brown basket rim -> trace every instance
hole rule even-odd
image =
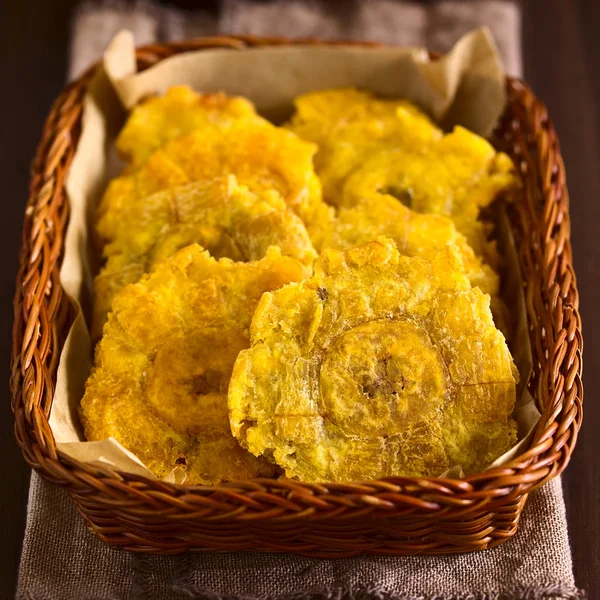
[[[63,236],[69,216],[64,187],[65,175],[73,157],[80,130],[83,96],[97,65],[93,66],[65,89],[52,108],[33,163],[29,198],[26,210],[16,294],[11,367],[11,386],[16,438],[27,462],[50,482],[67,487],[78,495],[96,491],[133,494],[155,506],[175,506],[192,495],[212,498],[225,512],[240,505],[263,510],[260,518],[275,518],[305,510],[325,511],[329,515],[352,509],[353,517],[361,510],[386,512],[419,510],[438,512],[451,510],[454,519],[461,507],[516,500],[561,473],[569,461],[581,423],[583,390],[581,380],[583,342],[575,275],[572,267],[568,202],[564,169],[556,133],[545,107],[521,80],[507,77],[507,89],[532,117],[540,134],[535,145],[546,157],[541,186],[550,190],[541,215],[543,235],[536,242],[536,260],[548,275],[543,302],[551,326],[543,333],[556,335],[549,379],[538,378],[538,392],[547,383],[551,400],[544,408],[529,449],[504,466],[458,480],[439,478],[392,478],[366,482],[309,484],[286,480],[259,479],[232,482],[214,486],[191,486],[167,483],[75,461],[57,451],[48,422],[57,365],[67,317],[67,300],[58,281]],[[142,70],[177,53],[214,48],[245,49],[250,47],[280,45],[328,45],[383,46],[372,42],[325,42],[315,39],[289,40],[281,37],[223,36],[152,45],[137,48],[138,69]],[[541,306],[528,296],[528,313],[536,315]]]

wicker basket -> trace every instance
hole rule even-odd
[[[48,423],[61,345],[70,322],[68,303],[58,279],[69,210],[64,183],[80,132],[83,99],[93,68],[63,91],[51,111],[34,161],[25,220],[16,295],[11,380],[16,437],[28,463],[47,480],[69,491],[90,529],[103,541],[136,552],[177,553],[187,550],[251,550],[289,552],[328,557],[365,553],[396,555],[452,553],[485,549],[502,543],[514,534],[528,493],[559,474],[568,463],[582,419],[582,340],[575,275],[572,264],[568,202],[564,167],[554,129],[545,108],[526,85],[516,79],[507,79],[508,105],[493,141],[512,156],[524,179],[524,196],[511,215],[523,275],[534,362],[530,389],[542,413],[529,450],[505,466],[459,480],[401,478],[350,484],[310,484],[262,479],[214,486],[178,486],[73,461],[58,452]],[[175,53],[220,46],[243,51],[246,47],[288,43],[281,39],[227,37],[145,47],[137,51],[138,67],[142,70]]]

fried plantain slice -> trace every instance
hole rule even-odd
[[[350,141],[384,140],[390,136],[403,137],[413,143],[424,143],[441,137],[442,133],[426,114],[409,101],[401,100],[376,98],[372,93],[352,88],[340,88],[310,92],[296,98],[294,102],[295,112],[288,126],[302,138],[321,145],[332,139],[346,138]]]
[[[259,118],[252,103],[245,98],[228,96],[223,93],[202,94],[194,91],[188,86],[176,86],[168,89],[163,96],[149,98],[135,107],[128,118],[116,141],[116,148],[121,157],[129,162],[132,168],[136,168],[145,162],[153,152],[171,140],[186,134],[196,129],[202,129],[213,125],[226,127],[236,120]]]
[[[241,184],[248,186],[254,193],[273,189],[281,195],[287,204],[305,223],[315,247],[319,245],[322,224],[329,219],[329,208],[322,202],[320,184],[311,162],[317,147],[301,139],[291,132],[274,126],[262,119],[253,120],[235,121],[226,128],[210,125],[173,140],[155,152],[134,172],[123,175],[111,181],[98,209],[96,228],[100,240],[105,241],[111,237],[110,213],[117,213],[136,199],[176,186],[230,174],[235,175]]]
[[[394,199],[387,197],[365,199],[351,208],[340,208],[332,221],[326,237],[325,247],[337,249],[346,249],[365,244],[383,235],[392,239],[396,243],[399,253],[406,256],[416,256],[430,259],[448,244],[455,244],[460,255],[467,275],[472,285],[480,287],[483,292],[495,298],[499,292],[499,276],[491,267],[476,256],[463,235],[459,233],[451,219],[442,215],[416,213]]]
[[[421,111],[412,103],[402,100],[378,99],[368,92],[350,88],[343,88],[311,92],[296,98],[294,103],[296,111],[287,127],[300,137],[319,145],[315,160],[315,168],[321,180],[324,198],[331,204],[338,205],[344,179],[371,153],[384,147],[400,145],[412,148],[421,148],[441,139],[443,132]]]
[[[448,215],[454,222],[459,232],[463,234],[477,255],[485,257],[491,264],[498,264],[495,248],[488,241],[490,226],[479,220],[480,210],[490,204],[499,194],[514,190],[518,185],[518,180],[511,160],[505,154],[498,154],[487,141],[461,127],[456,127],[453,132],[428,148],[416,152],[411,149],[385,149],[373,154],[359,167],[350,174],[343,187],[340,205],[353,206],[366,198],[382,197],[392,199],[418,213]]]
[[[242,445],[258,456],[269,456],[285,470],[287,476],[305,481],[352,481],[393,476],[437,476],[460,460],[468,474],[484,468],[490,457],[498,457],[516,441],[516,425],[510,416],[514,406],[516,370],[502,334],[495,328],[489,308],[489,297],[470,285],[455,247],[448,246],[430,261],[415,257],[401,257],[392,240],[382,237],[376,241],[345,251],[326,250],[317,261],[313,278],[262,296],[251,325],[251,347],[239,353],[231,378],[228,398],[231,429]]]
[[[359,90],[345,89],[310,93],[296,100],[296,112],[288,126],[301,137],[318,144],[319,150],[315,158],[315,168],[321,180],[324,199],[332,205],[350,207],[369,197],[389,196],[420,213],[448,215],[478,255],[497,267],[498,258],[495,246],[487,241],[493,226],[478,220],[480,211],[501,194],[510,194],[520,186],[514,165],[507,155],[497,152],[486,140],[459,126],[446,135],[415,107],[406,101],[381,100]]]
[[[231,434],[228,421],[226,392],[231,371],[238,351],[248,346],[248,326],[262,293],[301,279],[305,270],[297,260],[284,256],[273,246],[260,261],[244,263],[223,259],[217,261],[197,245],[191,245],[159,264],[154,273],[144,276],[139,283],[125,287],[116,295],[103,337],[96,349],[95,367],[87,383],[80,410],[86,436],[90,441],[114,437],[137,456],[159,477],[165,477],[176,465],[187,469],[187,482],[210,484],[226,480],[273,475],[274,467],[262,459],[257,459],[241,449]]]
[[[142,274],[153,270],[158,262],[173,255],[179,249],[197,242],[215,258],[227,257],[237,261],[255,261],[265,256],[270,246],[278,246],[284,255],[296,258],[304,265],[307,277],[312,271],[312,264],[316,254],[302,221],[291,210],[274,190],[255,193],[238,184],[234,176],[230,175],[176,187],[145,197],[133,197],[129,203],[119,204],[106,214],[103,223],[104,236],[109,243],[103,248],[107,263],[94,281],[95,300],[92,327],[92,338],[99,339],[114,295],[124,285],[139,280]]]

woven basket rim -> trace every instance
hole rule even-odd
[[[58,121],[69,111],[75,111],[70,123],[71,131],[77,130],[81,117],[81,103],[89,82],[97,67],[96,63],[67,87],[52,109],[33,166],[33,174],[26,214],[30,219],[25,223],[15,299],[15,318],[11,372],[12,406],[16,421],[16,436],[28,463],[48,479],[58,484],[95,488],[93,479],[98,478],[141,491],[145,487],[176,496],[192,491],[202,494],[243,492],[260,488],[292,490],[312,496],[349,496],[361,506],[369,504],[386,511],[395,501],[385,500],[386,494],[402,494],[403,501],[412,496],[416,507],[434,510],[439,508],[436,498],[455,498],[458,507],[463,494],[472,499],[479,494],[484,502],[496,497],[512,498],[529,492],[556,476],[564,469],[575,444],[582,417],[581,353],[583,344],[576,283],[570,252],[568,212],[562,217],[567,231],[561,251],[572,276],[569,282],[570,301],[560,310],[569,315],[569,326],[563,336],[570,340],[572,350],[555,367],[556,371],[565,370],[563,380],[567,379],[576,396],[565,416],[561,404],[545,406],[529,448],[506,465],[460,479],[395,477],[366,482],[308,484],[282,479],[259,479],[231,482],[213,486],[194,486],[164,482],[77,461],[57,451],[48,423],[52,398],[36,399],[37,404],[23,398],[30,370],[43,368],[34,364],[35,349],[39,348],[39,340],[32,341],[34,336],[31,313],[24,317],[24,307],[31,299],[30,279],[26,278],[32,264],[40,260],[43,245],[35,228],[34,218],[46,205],[48,198],[41,199],[43,189],[41,172],[64,161],[70,162],[76,143],[66,152],[69,141],[52,135]],[[138,67],[142,70],[173,54],[216,47],[237,50],[266,45],[349,45],[365,47],[381,47],[385,45],[372,42],[324,42],[314,38],[293,40],[280,37],[238,36],[219,36],[169,43],[152,44],[136,48]],[[547,173],[548,180],[561,178],[565,197],[564,170],[555,131],[544,107],[521,80],[507,76],[507,85],[514,93],[526,96],[525,102],[538,102],[540,123],[551,143],[547,150],[555,152],[561,173]],[[38,270],[50,269],[56,276],[60,263],[60,244],[52,266],[41,265]],[[60,332],[54,331],[51,339],[41,340],[47,345],[54,343],[57,349]],[[64,171],[61,179],[53,182],[64,196]],[[548,231],[544,243],[553,244],[553,231]],[[55,369],[58,355],[46,361]],[[46,381],[45,395],[54,388]],[[66,303],[64,296],[55,301]],[[433,59],[440,55],[431,53]]]

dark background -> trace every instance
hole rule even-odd
[[[576,450],[563,479],[577,586],[587,589],[590,598],[596,598],[600,587],[600,377],[600,325],[597,311],[600,301],[600,0],[523,0],[523,28],[524,78],[546,103],[557,128],[566,165],[571,199],[572,239],[584,327],[585,347],[585,419]],[[25,515],[29,471],[14,440],[8,383],[11,345],[12,303],[23,212],[27,194],[30,164],[48,110],[63,86],[66,74],[70,16],[76,0],[0,0],[0,325],[0,361],[5,373],[4,397],[0,404],[0,599],[11,599],[16,579]],[[193,2],[174,2],[189,7]]]

